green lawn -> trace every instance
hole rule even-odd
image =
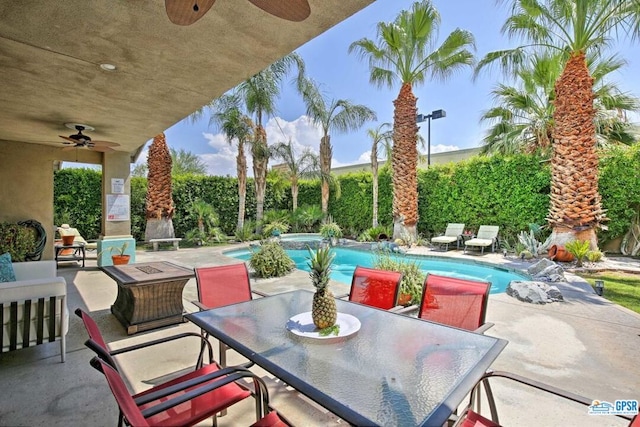
[[[593,286],[595,280],[604,280],[604,292],[603,296],[611,301],[634,311],[640,314],[640,275],[613,271],[589,273],[581,273],[580,276],[584,278]]]

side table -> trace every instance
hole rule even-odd
[[[56,266],[60,261],[82,261],[82,267],[85,267],[86,254],[85,247],[85,243],[74,243],[69,245],[65,245],[61,243],[54,244]]]

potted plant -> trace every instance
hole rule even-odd
[[[130,255],[124,253],[128,247],[128,242],[125,241],[121,246],[111,246],[105,249],[98,254],[99,259],[104,252],[108,251],[112,254],[111,256],[113,265],[123,265],[128,264],[130,259]]]
[[[320,233],[322,237],[329,240],[332,246],[335,246],[338,238],[342,236],[342,231],[339,225],[333,221],[330,216],[320,227]]]

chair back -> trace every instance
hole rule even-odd
[[[96,344],[104,349],[108,354],[109,350],[97,324],[93,318],[87,313],[78,307],[75,311],[75,314],[80,317],[87,332],[90,340],[91,340]]]
[[[445,233],[444,235],[448,237],[457,237],[463,234],[465,224],[463,223],[449,223],[446,228]]]
[[[387,310],[396,306],[401,282],[403,276],[400,272],[375,269],[357,266],[354,272],[349,297],[349,301],[355,302],[374,307]]]
[[[245,263],[220,266],[194,268],[195,272],[199,302],[208,308],[215,308],[236,303],[248,301],[252,299],[251,287],[248,270]]]
[[[113,395],[119,407],[122,414],[127,421],[129,425],[137,427],[145,427],[150,425],[143,415],[140,409],[129,392],[120,374],[107,363],[95,356],[90,362],[93,367],[103,372]]]
[[[491,286],[490,282],[472,280],[432,274],[427,274],[418,317],[422,319],[473,331],[483,325],[485,321],[489,292]]]
[[[480,225],[476,238],[481,239],[496,239],[498,235],[499,230],[499,226]]]

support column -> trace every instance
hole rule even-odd
[[[135,263],[135,240],[131,234],[131,212],[130,157],[130,152],[117,152],[105,153],[103,157],[102,172],[102,236],[97,243],[98,257],[98,266],[108,266],[113,265],[111,255],[118,255],[124,247],[124,254],[131,256],[129,263]]]

